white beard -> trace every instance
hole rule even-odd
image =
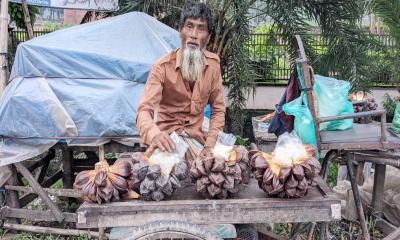
[[[202,59],[203,52],[199,48],[195,49],[194,50],[187,47],[183,49],[181,57],[181,71],[183,78],[191,82],[193,82],[197,81],[200,76],[201,76],[203,68],[203,57]]]

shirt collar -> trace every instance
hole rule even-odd
[[[177,48],[179,49],[175,50],[175,59],[176,57],[175,70],[176,70],[181,67],[181,54],[182,50],[181,48]],[[208,58],[208,51],[206,50],[203,51],[203,55],[204,65],[205,67],[209,65]]]

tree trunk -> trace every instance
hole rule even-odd
[[[26,0],[21,0],[22,8],[23,9],[25,25],[27,30],[28,35],[28,39],[32,39],[34,37],[33,34],[33,29],[30,17],[28,6]]]

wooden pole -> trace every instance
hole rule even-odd
[[[3,227],[6,229],[9,229],[21,231],[35,232],[36,233],[47,234],[64,235],[77,236],[88,235],[92,237],[98,238],[100,236],[97,232],[81,230],[67,229],[62,229],[46,227],[32,226],[28,225],[16,224],[4,223]]]
[[[393,232],[389,235],[382,240],[395,240],[400,238],[400,227],[395,231]]]
[[[81,190],[69,189],[61,189],[47,188],[43,188],[44,191],[49,194],[52,195],[59,197],[60,197],[81,198],[83,194]],[[28,193],[36,193],[33,188],[29,187],[17,186],[5,185],[4,188],[10,190]]]
[[[0,97],[2,94],[6,86],[8,77],[8,62],[7,58],[8,50],[8,23],[9,19],[8,12],[8,0],[1,0],[0,17]]]
[[[351,183],[351,186],[353,191],[353,195],[358,216],[362,231],[363,237],[364,240],[370,240],[370,236],[368,230],[367,224],[366,224],[364,212],[362,207],[360,194],[358,188],[355,176],[353,165],[352,156],[350,153],[346,153],[346,159],[348,171],[349,178]]]
[[[14,208],[19,208],[21,207],[18,195],[19,194],[15,191],[9,191],[9,192],[6,197],[7,197],[7,206]],[[18,185],[19,183],[18,179],[17,172],[16,168],[12,165],[10,167],[12,173],[11,177],[8,181],[8,184],[14,185]],[[11,223],[20,223],[20,220],[18,219],[8,219],[8,222]]]
[[[21,3],[24,15],[24,20],[28,35],[28,39],[32,39],[34,37],[33,34],[33,29],[29,12],[28,6],[26,0],[21,0]]]
[[[49,210],[33,210],[22,208],[11,208],[7,206],[0,209],[0,218],[4,218],[18,220],[22,219],[27,220],[34,222],[54,222],[53,213]],[[75,223],[77,222],[77,214],[75,213],[63,212],[64,218],[64,222],[68,222]],[[7,219],[8,223],[13,223],[8,220]]]
[[[99,162],[101,162],[105,161],[105,156],[104,145],[100,145],[99,148]]]

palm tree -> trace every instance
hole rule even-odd
[[[400,49],[400,1],[396,0],[375,0],[370,3],[369,7],[371,8],[371,11],[375,12],[386,26],[387,26],[389,32],[395,39],[397,48]]]

